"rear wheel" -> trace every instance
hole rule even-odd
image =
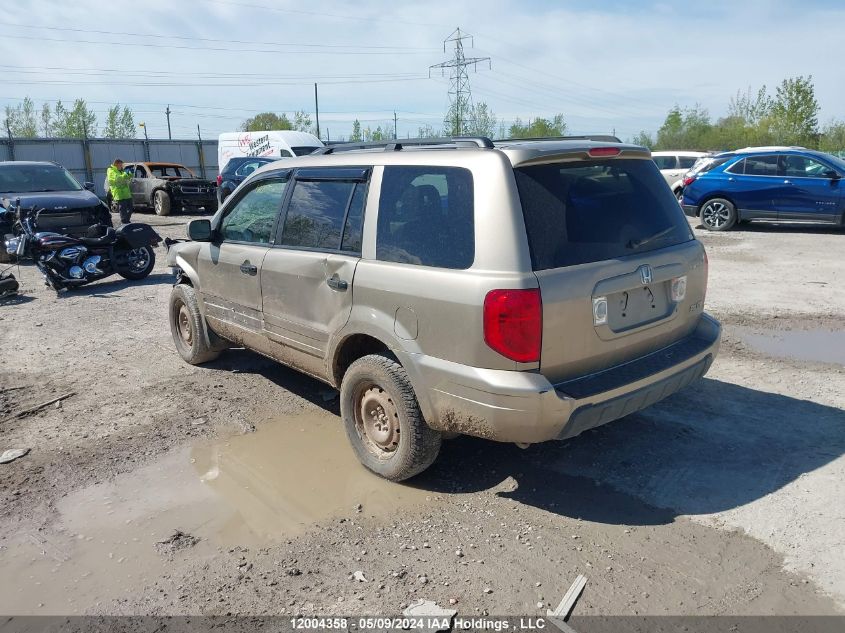
[[[700,216],[702,225],[708,230],[715,231],[725,231],[733,227],[737,220],[737,215],[735,206],[728,200],[720,198],[714,198],[705,202],[701,209]]]
[[[362,357],[351,364],[341,383],[341,413],[347,435],[358,458],[365,467],[384,478],[394,481],[402,481],[422,472],[436,460],[441,444],[441,434],[431,429],[424,420],[414,392],[404,368],[394,358],[375,354]]]
[[[170,215],[171,209],[171,200],[169,195],[164,190],[157,190],[154,195],[154,210],[157,215],[162,216],[166,216]]]
[[[155,253],[151,246],[146,246],[131,250],[126,253],[127,262],[125,267],[117,272],[126,279],[133,280],[138,280],[146,278],[152,271],[155,265]]]
[[[219,351],[211,346],[206,327],[205,322],[199,309],[194,288],[185,284],[179,284],[174,287],[171,293],[169,305],[169,317],[171,333],[177,350],[182,358],[189,364],[196,365],[215,360],[219,355]]]

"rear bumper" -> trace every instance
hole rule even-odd
[[[698,217],[698,207],[695,205],[682,205],[685,215],[689,217]]]
[[[721,332],[720,323],[707,315],[703,315],[696,330],[688,337],[663,349],[607,370],[554,385],[539,373],[480,369],[413,354],[398,354],[413,382],[428,422],[433,428],[507,442],[533,443],[573,437],[585,431],[638,411],[671,395],[707,373],[718,351]]]

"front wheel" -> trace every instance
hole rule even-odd
[[[155,191],[154,200],[154,210],[157,216],[166,216],[170,215],[171,209],[171,199],[167,192],[162,190]]]
[[[146,278],[152,271],[155,265],[155,254],[151,246],[146,246],[131,250],[126,253],[126,266],[117,271],[124,278],[130,280],[138,280]]]
[[[185,284],[177,284],[171,292],[169,307],[169,317],[171,333],[177,350],[182,358],[189,364],[196,365],[215,360],[219,355],[219,348],[214,347],[207,331],[204,319],[200,311],[194,288]]]
[[[702,225],[708,230],[713,231],[724,231],[728,230],[734,226],[737,220],[737,215],[735,206],[729,200],[718,198],[714,198],[705,202],[701,209],[700,216]]]
[[[402,481],[422,472],[436,460],[441,444],[441,434],[428,426],[424,419],[414,392],[404,368],[393,358],[382,355],[367,355],[353,362],[342,379],[340,393],[341,414],[347,435],[358,458],[367,469],[391,481]]]

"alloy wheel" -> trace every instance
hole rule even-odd
[[[702,222],[709,227],[716,228],[720,228],[729,222],[731,215],[730,209],[723,202],[714,201],[708,203],[703,207],[701,215]]]

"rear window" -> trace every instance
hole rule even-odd
[[[602,161],[560,163],[514,169],[524,215],[534,270],[544,270],[618,258],[682,243],[694,238],[680,207],[653,162],[635,159],[611,159]]]

